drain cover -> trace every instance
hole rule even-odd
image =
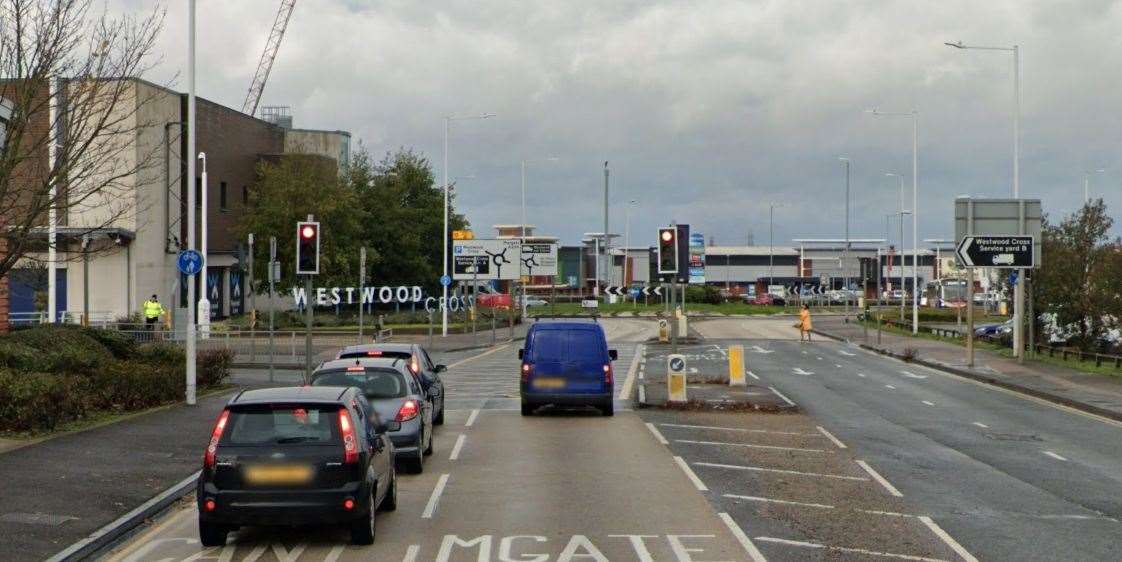
[[[53,526],[57,526],[71,520],[77,520],[77,517],[42,513],[29,513],[13,512],[0,515],[0,521],[28,524]]]

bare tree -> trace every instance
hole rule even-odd
[[[67,220],[72,237],[118,225],[138,212],[136,185],[141,172],[158,164],[157,149],[139,148],[137,132],[152,125],[139,120],[140,110],[149,101],[138,94],[137,82],[152,66],[152,50],[163,23],[163,10],[157,7],[149,16],[111,18],[104,12],[92,14],[90,0],[0,0],[0,223],[7,247],[0,250],[0,279],[22,260],[44,250],[49,211],[54,206],[60,223]],[[56,157],[48,157],[53,144]]]

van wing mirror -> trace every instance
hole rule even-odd
[[[618,359],[618,351],[614,349],[610,349],[608,350],[609,358],[613,361],[619,360]]]
[[[523,349],[519,349],[518,352],[518,359],[520,360],[524,359],[524,354],[525,350]]]

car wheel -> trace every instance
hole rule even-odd
[[[397,484],[396,471],[394,471],[389,487],[379,507],[380,511],[388,512],[395,511],[397,507]]]
[[[376,531],[375,527],[376,523],[375,508],[376,490],[371,490],[371,497],[370,506],[366,514],[351,522],[351,543],[357,545],[368,545],[373,543],[375,539]]]
[[[614,403],[612,400],[608,400],[600,409],[603,416],[608,417],[614,416]]]
[[[521,405],[521,416],[529,416],[533,415],[535,409],[534,405],[524,402]]]
[[[430,434],[429,439],[428,447],[424,450],[423,454],[426,456],[431,456],[434,452],[434,443],[435,437]]]
[[[442,402],[440,410],[433,420],[433,425],[444,425],[445,410],[443,402]]]
[[[402,460],[401,463],[405,471],[414,474],[419,474],[423,473],[423,450],[422,452],[423,437],[419,437],[416,444],[415,453],[408,458]]]
[[[199,531],[200,541],[203,546],[210,547],[225,546],[229,530],[226,526],[199,521]]]

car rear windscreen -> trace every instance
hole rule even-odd
[[[232,410],[227,423],[228,427],[222,438],[222,444],[243,446],[262,445],[309,444],[330,444],[339,442],[338,415],[339,407],[325,406],[276,405],[271,406]]]
[[[404,397],[407,393],[408,388],[403,374],[392,369],[367,368],[363,371],[349,371],[343,370],[329,371],[313,374],[312,386],[358,387],[368,399],[394,398]]]

